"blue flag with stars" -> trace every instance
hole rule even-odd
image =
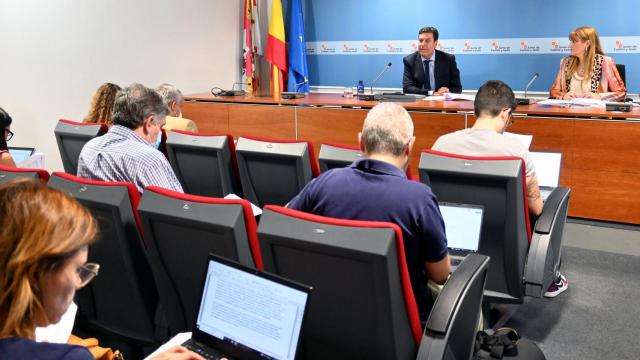
[[[288,91],[293,92],[309,92],[309,86],[307,61],[306,46],[304,32],[304,22],[300,0],[291,0],[291,16],[289,26],[289,37],[288,60],[289,64],[288,85]]]

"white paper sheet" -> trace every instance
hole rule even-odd
[[[515,139],[522,143],[528,150],[530,146],[532,141],[533,135],[529,135],[519,134],[507,132],[506,131],[502,134],[504,135]]]
[[[37,152],[32,155],[26,159],[15,165],[18,167],[22,168],[39,169],[43,169],[45,168],[45,164],[44,160],[45,160],[44,154],[40,152]]]
[[[46,327],[36,327],[35,333],[36,341],[40,342],[59,343],[63,344],[67,343],[72,331],[77,310],[76,304],[72,302],[68,309],[63,315],[58,323],[50,325]]]
[[[252,210],[254,216],[257,216],[262,214],[262,209],[250,202]],[[226,199],[237,199],[235,200],[242,199],[242,198],[232,193],[231,193],[224,197]]]

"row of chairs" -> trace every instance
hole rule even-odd
[[[421,359],[470,358],[472,351],[489,259],[480,255],[468,257],[445,285],[422,332],[405,260],[401,230],[396,224],[334,219],[304,213],[272,205],[266,206],[258,228],[248,202],[182,194],[156,187],[148,187],[141,197],[132,184],[88,180],[64,173],[52,173],[48,185],[70,194],[89,207],[99,221],[102,239],[90,248],[90,259],[101,264],[101,275],[78,293],[80,322],[93,331],[141,346],[154,346],[164,339],[157,339],[155,321],[159,305],[163,308],[171,335],[192,328],[202,284],[206,255],[210,252],[313,286],[302,342],[305,358],[376,358],[414,359],[419,352]],[[0,175],[8,173],[11,169],[1,168]],[[19,170],[18,176],[28,174]]]
[[[335,167],[342,167],[361,157],[362,153],[358,147],[338,144],[322,144],[317,163],[314,151],[313,144],[307,141],[262,139],[244,136],[238,138],[237,144],[230,134],[217,134],[195,133],[177,130],[173,130],[163,135],[163,149],[177,177],[186,193],[196,195],[223,197],[231,193],[238,195],[261,207],[267,204],[284,205],[303,189],[309,181],[320,173]],[[60,120],[56,128],[55,133],[65,172],[76,174],[79,154],[86,141],[106,133],[106,127],[102,124],[90,124],[78,123],[67,120]]]

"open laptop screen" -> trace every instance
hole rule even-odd
[[[30,157],[34,152],[35,148],[25,147],[8,147],[9,152],[15,164],[18,164]]]
[[[483,207],[479,205],[459,204],[440,202],[439,206],[445,225],[446,234],[449,248],[454,251],[458,250],[464,252],[477,252],[479,245],[483,213]]]
[[[305,311],[310,289],[278,277],[260,272],[210,254],[203,293],[194,331],[194,339],[199,335],[206,334],[205,338],[197,340],[224,352],[230,351],[228,346],[219,346],[223,343],[248,354],[248,358],[273,359],[294,359],[298,347],[302,322]],[[207,344],[208,340],[213,340],[214,344]]]
[[[560,171],[562,153],[542,152],[529,152],[533,160],[536,172],[536,176],[540,187],[552,187],[554,188],[558,186]]]

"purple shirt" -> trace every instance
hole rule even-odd
[[[289,208],[329,217],[356,220],[383,221],[395,223],[401,228],[404,240],[405,254],[415,297],[422,317],[427,316],[432,306],[431,296],[427,296],[427,279],[424,268],[424,262],[436,262],[441,260],[448,254],[448,250],[444,224],[439,209],[437,199],[428,186],[422,183],[408,180],[404,171],[391,164],[381,161],[361,158],[348,167],[330,170],[313,180],[288,204]]]

